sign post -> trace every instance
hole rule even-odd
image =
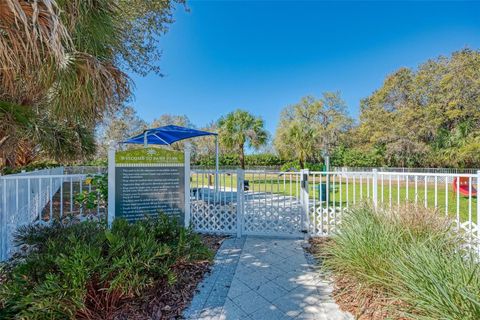
[[[108,223],[110,227],[115,218],[121,218],[131,222],[144,219],[151,216],[155,217],[162,213],[176,219],[183,224],[189,220],[189,191],[189,174],[187,179],[186,172],[189,166],[189,152],[184,153],[153,147],[115,152],[115,146],[111,145],[109,152],[108,207]]]

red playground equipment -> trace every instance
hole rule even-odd
[[[463,196],[469,196],[470,190],[469,182],[469,178],[467,177],[455,177],[453,181],[453,188],[456,193],[457,191],[457,183],[459,188],[459,193]],[[472,197],[476,197],[477,195],[477,191],[472,185],[471,188],[471,193]],[[458,183],[457,179],[459,179]]]

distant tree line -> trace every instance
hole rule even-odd
[[[429,60],[414,69],[402,68],[387,76],[382,86],[361,101],[360,115],[357,121],[350,117],[346,105],[339,92],[324,92],[319,98],[311,96],[302,97],[297,104],[287,106],[282,110],[277,128],[273,135],[266,131],[264,121],[261,117],[240,109],[231,112],[198,129],[220,133],[220,165],[241,167],[268,166],[287,168],[310,168],[318,170],[328,154],[331,166],[352,166],[356,167],[387,166],[410,167],[480,167],[480,51],[464,49],[448,56]],[[108,113],[97,127],[96,136],[97,145],[95,158],[105,158],[109,140],[121,141],[146,129],[171,124],[190,127],[195,127],[187,115],[163,115],[149,123],[140,118],[133,107],[123,105],[114,112]],[[215,144],[213,137],[203,137],[187,141],[191,145],[193,165],[214,166]],[[185,142],[172,145],[173,149],[182,150]],[[89,151],[90,157],[95,154]]]
[[[203,129],[220,132],[222,164],[243,166],[281,166],[294,161],[300,168],[323,162],[326,155],[330,156],[331,166],[387,166],[410,167],[480,167],[480,51],[465,49],[446,57],[439,57],[420,64],[416,69],[402,68],[387,76],[382,86],[362,101],[359,119],[355,121],[348,115],[347,107],[339,92],[324,92],[320,98],[306,96],[296,104],[285,107],[281,112],[280,120],[272,139],[265,130],[263,120],[242,110],[231,112]],[[198,165],[212,165],[214,150],[213,138],[193,142],[194,160]],[[191,124],[186,116],[179,117],[165,116],[162,123]],[[245,147],[252,151],[262,148],[266,145],[270,147],[269,153],[258,155],[244,155]]]
[[[478,167],[480,163],[480,51],[465,49],[454,53],[449,57],[441,57],[427,61],[414,70],[407,68],[402,68],[387,77],[383,85],[370,96],[362,100],[359,125],[353,128],[349,138],[342,141],[345,147],[367,153],[380,165],[395,166],[451,167]]]
[[[280,167],[287,163],[287,160],[281,158],[277,155],[269,153],[262,153],[258,154],[249,154],[245,155],[244,159],[244,163],[246,167]],[[219,157],[219,165],[224,166],[241,167],[241,163],[237,154],[229,153],[231,154],[221,154]],[[196,155],[193,160],[193,164],[197,166],[208,167],[215,167],[215,154],[210,154],[208,155]]]

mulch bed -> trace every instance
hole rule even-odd
[[[209,261],[201,261],[194,263],[184,263],[180,264],[175,267],[176,280],[173,285],[169,285],[166,280],[154,284],[152,288],[135,299],[123,299],[111,293],[107,296],[97,296],[90,299],[94,304],[102,301],[102,305],[91,306],[93,307],[88,309],[98,310],[99,313],[78,315],[78,318],[96,320],[151,320],[180,319],[183,311],[190,303],[195,293],[197,285],[210,270],[212,263]],[[202,240],[210,249],[216,253],[225,237],[213,235],[202,235]],[[92,289],[93,292],[99,292],[99,290]]]
[[[388,298],[382,290],[375,290],[371,288],[363,288],[355,279],[351,278],[333,275],[334,289],[332,295],[334,299],[343,311],[349,312],[355,316],[355,319],[362,320],[378,320],[387,319],[404,320],[405,318],[399,315],[400,314],[394,310],[398,310],[401,303]],[[311,238],[309,241],[310,247],[306,250],[318,259],[324,259],[329,257],[322,253],[324,247],[333,240],[323,237]]]

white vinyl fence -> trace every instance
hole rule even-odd
[[[256,235],[298,237],[309,235],[327,236],[335,232],[350,207],[363,202],[369,202],[376,206],[394,208],[406,203],[411,203],[431,209],[455,222],[456,230],[462,234],[470,245],[480,249],[479,239],[480,231],[480,204],[476,194],[480,187],[480,170],[473,173],[399,172],[381,172],[375,169],[370,171],[352,171],[310,172],[306,170],[299,172],[288,172],[257,170],[222,170],[217,174],[212,170],[192,170],[190,174],[190,223],[197,232],[242,235]],[[48,222],[68,216],[83,217],[85,213],[99,215],[105,212],[105,206],[99,204],[93,209],[86,208],[75,201],[75,196],[82,191],[92,191],[92,185],[86,182],[88,174],[64,174],[60,171],[37,171],[33,173],[4,176],[0,177],[0,256],[3,261],[12,254],[12,235],[19,226],[34,222]]]
[[[17,229],[22,226],[33,223],[48,223],[57,219],[61,219],[66,215],[74,215],[83,214],[85,209],[79,204],[75,202],[75,196],[82,191],[92,191],[92,186],[86,183],[87,174],[64,174],[64,167],[40,170],[32,172],[0,176],[0,261],[7,259],[14,253],[13,237]],[[98,207],[94,211],[99,212],[102,208]]]
[[[480,172],[470,173],[380,172],[376,170],[361,172],[344,171],[326,172],[292,172],[240,170],[220,172],[217,186],[215,182],[215,173],[211,170],[191,170],[191,212],[193,228],[201,232],[214,232],[240,235],[245,234],[298,236],[307,233],[312,235],[327,236],[334,232],[351,206],[365,202],[369,202],[376,206],[391,208],[408,203],[419,205],[436,211],[439,215],[448,217],[454,221],[458,232],[462,233],[471,245],[478,245],[480,220],[480,204],[477,200],[476,190],[480,190]],[[248,188],[242,188],[248,181]]]
[[[449,217],[455,224],[456,230],[462,234],[470,246],[475,246],[480,250],[479,236],[480,232],[480,203],[477,199],[477,190],[480,190],[480,171],[474,174],[399,172],[379,172],[375,169],[370,172],[309,172],[309,188],[310,192],[309,205],[309,211],[312,221],[310,233],[318,235],[328,235],[341,223],[342,217],[352,205],[362,202],[369,201],[375,206],[394,208],[409,203],[435,210],[438,215]]]

